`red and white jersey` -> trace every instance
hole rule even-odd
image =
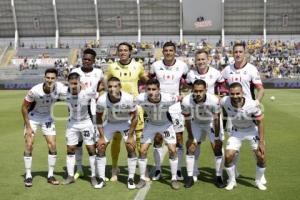
[[[256,88],[257,87],[261,87],[262,83],[259,72],[255,66],[249,63],[247,63],[244,67],[240,69],[236,69],[233,64],[226,66],[221,73],[226,82],[230,85],[231,84],[235,82],[239,82],[242,86],[243,88],[244,96],[248,98],[254,99],[251,94],[251,85],[254,84]]]
[[[120,101],[116,103],[112,103],[107,92],[106,92],[99,97],[97,101],[97,105],[96,109],[97,113],[102,113],[106,112],[107,114],[107,119],[109,123],[116,123],[128,121],[132,118],[130,118],[130,113],[134,112],[138,109],[134,101],[134,97],[131,95],[123,91],[121,91],[121,97]]]
[[[203,125],[209,125],[211,124],[213,120],[213,116],[221,112],[221,108],[219,100],[219,98],[213,94],[207,93],[206,94],[206,98],[204,102],[202,103],[197,103],[194,101],[193,94],[190,94],[184,97],[182,101],[182,114],[187,117],[191,117],[196,123]]]
[[[178,101],[178,98],[169,94],[165,93],[161,93],[161,95],[160,102],[156,103],[153,103],[149,101],[147,93],[142,93],[138,95],[136,100],[138,105],[142,107],[144,111],[147,115],[147,119],[148,123],[150,123],[154,125],[164,125],[172,122],[169,114],[169,107],[173,105]]]
[[[187,64],[182,61],[178,60],[177,59],[173,66],[166,66],[163,61],[164,60],[160,60],[153,63],[150,69],[150,75],[152,76],[156,76],[157,79],[160,83],[160,88],[161,92],[168,93],[172,95],[179,95],[179,91],[180,81],[182,77],[187,75],[189,69],[188,68]]]
[[[69,119],[72,121],[80,121],[89,120],[90,118],[88,108],[90,100],[95,97],[95,92],[94,90],[90,88],[91,89],[85,89],[80,91],[79,94],[75,95],[73,95],[69,92],[68,92],[65,100],[69,105],[69,115],[70,113]]]
[[[51,118],[51,109],[53,104],[58,100],[64,98],[67,92],[68,87],[59,82],[56,82],[55,85],[54,89],[51,93],[47,94],[44,91],[43,87],[44,83],[41,83],[36,85],[30,89],[25,97],[25,101],[32,103],[32,104],[29,111],[29,117],[38,119],[41,118]]]
[[[215,92],[215,87],[217,83],[221,83],[220,84],[224,82],[224,79],[219,71],[212,67],[209,67],[207,72],[204,74],[199,74],[197,70],[191,70],[188,72],[186,80],[188,84],[193,84],[195,80],[199,79],[204,80],[207,84],[207,89],[209,93],[214,94]]]
[[[253,120],[258,120],[263,118],[263,115],[261,110],[259,106],[257,106],[256,102],[250,98],[245,97],[245,102],[242,108],[237,108],[232,106],[230,97],[228,96],[224,96],[221,101],[221,105],[225,110],[227,114],[229,119],[231,119],[232,124],[233,128],[242,129],[246,129],[253,128],[256,126]]]
[[[82,71],[81,66],[80,68],[76,68],[71,71],[79,74],[80,76],[80,80],[84,85],[85,83],[86,88],[92,87],[95,91],[97,90],[98,82],[102,80],[104,77],[102,70],[94,67],[92,71],[87,73]]]

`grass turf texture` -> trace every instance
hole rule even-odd
[[[213,184],[214,172],[214,157],[208,141],[203,144],[200,162],[200,180],[190,189],[185,189],[182,183],[182,188],[176,192],[169,187],[170,174],[168,156],[166,156],[163,165],[163,180],[156,182],[152,182],[151,187],[145,199],[173,199],[220,199],[224,200],[245,199],[299,199],[300,173],[299,169],[300,163],[297,144],[299,143],[300,101],[300,94],[298,90],[267,90],[263,103],[265,110],[265,123],[267,158],[267,167],[266,174],[268,191],[260,191],[254,187],[255,167],[255,162],[248,143],[244,143],[241,152],[238,168],[241,176],[238,180],[238,187],[231,191],[216,188]],[[125,148],[123,143],[119,161],[121,168],[120,182],[114,183],[110,182],[101,190],[93,189],[89,183],[88,154],[84,151],[85,178],[77,180],[75,184],[54,186],[46,183],[47,169],[47,149],[45,141],[40,132],[36,135],[33,154],[33,188],[25,188],[23,182],[24,165],[23,160],[24,141],[23,136],[23,124],[20,109],[22,100],[27,91],[0,91],[0,119],[1,135],[0,156],[1,160],[0,181],[1,200],[21,199],[40,200],[47,199],[115,199],[133,199],[139,190],[129,191],[126,186],[127,172],[126,168],[127,162]],[[60,181],[65,177],[64,168],[66,164],[65,160],[66,150],[64,134],[66,123],[65,119],[56,121],[58,158],[55,171],[56,178]],[[54,110],[55,116],[64,118],[67,114],[66,106],[56,106]],[[107,175],[110,176],[110,145],[107,154],[108,162]],[[152,147],[148,154],[149,165],[153,165]],[[276,96],[276,101],[270,101],[270,96]]]

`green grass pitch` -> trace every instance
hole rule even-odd
[[[151,187],[145,199],[152,200],[161,199],[165,200],[186,199],[219,199],[226,200],[257,199],[284,200],[300,199],[300,149],[299,145],[300,139],[300,90],[267,90],[263,101],[265,117],[266,147],[267,155],[267,167],[266,174],[268,191],[260,191],[254,187],[255,167],[254,158],[247,143],[243,145],[238,166],[241,176],[238,180],[238,187],[231,191],[216,188],[213,184],[214,172],[214,158],[208,140],[203,144],[200,162],[200,180],[190,189],[185,189],[182,183],[182,188],[176,192],[169,187],[170,171],[167,156],[165,157],[163,169],[163,180],[151,183]],[[23,182],[24,167],[23,158],[24,143],[23,134],[23,124],[20,109],[21,104],[26,91],[0,91],[0,120],[1,134],[0,157],[1,161],[0,176],[0,199],[7,200],[23,200],[70,199],[74,200],[91,199],[119,200],[134,199],[139,190],[129,191],[126,186],[126,154],[123,144],[119,161],[122,173],[117,183],[108,182],[106,187],[100,190],[93,189],[89,182],[88,173],[88,156],[85,150],[84,161],[86,178],[78,180],[75,184],[69,185],[52,186],[46,182],[47,170],[47,150],[45,141],[40,132],[36,135],[33,154],[33,188],[25,188]],[[58,152],[58,158],[55,173],[57,179],[61,181],[65,175],[64,171],[66,150],[64,134],[66,123],[65,119],[56,121]],[[55,116],[62,118],[68,114],[65,106],[56,106],[54,110]],[[150,165],[153,164],[152,148],[148,155]],[[276,101],[270,101],[270,96],[276,96]],[[109,151],[107,155],[109,165],[111,164]],[[111,174],[108,168],[107,175]]]

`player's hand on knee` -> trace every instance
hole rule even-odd
[[[104,138],[105,137],[99,137],[98,142],[97,140],[97,145],[96,146],[98,150],[100,150],[104,148],[105,148],[106,142]]]

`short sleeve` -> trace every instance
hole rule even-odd
[[[24,99],[28,102],[34,102],[35,100],[35,94],[33,89],[31,89],[31,91],[30,89]]]

